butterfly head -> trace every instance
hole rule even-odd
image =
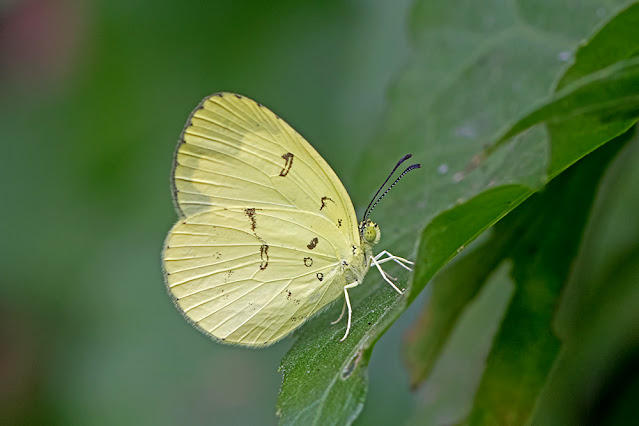
[[[362,241],[372,246],[378,243],[381,236],[381,232],[379,226],[371,221],[370,219],[365,219],[367,220],[361,222],[360,227],[360,232]]]

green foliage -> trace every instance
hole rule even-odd
[[[520,207],[495,226],[494,239],[501,240],[501,259],[513,259],[511,275],[516,288],[494,341],[469,419],[467,424],[525,424],[530,418],[537,398],[543,388],[560,349],[561,343],[553,328],[555,314],[582,236],[600,176],[605,170],[612,157],[628,138],[609,144],[582,160],[550,183],[543,193],[532,196]],[[478,251],[485,254],[485,247],[478,247]],[[464,285],[462,280],[450,285]]]
[[[520,424],[529,421],[562,345],[552,326],[587,219],[598,182],[607,164],[631,133],[605,149],[587,155],[627,131],[639,117],[639,63],[635,57],[639,44],[632,23],[639,19],[639,7],[633,5],[605,19],[596,19],[594,4],[576,6],[568,11],[552,1],[529,9],[505,1],[479,4],[422,1],[413,9],[413,57],[392,90],[390,107],[375,146],[367,151],[358,176],[359,187],[368,191],[379,169],[369,164],[388,164],[387,157],[408,151],[423,163],[424,172],[405,179],[415,179],[393,195],[393,207],[375,213],[382,230],[382,245],[394,254],[405,255],[414,243],[418,243],[417,262],[406,298],[392,297],[378,277],[367,277],[368,292],[386,293],[386,297],[360,295],[354,307],[355,334],[342,344],[330,342],[344,330],[319,331],[329,323],[329,315],[320,316],[298,340],[281,364],[286,376],[280,393],[279,408],[284,424],[301,412],[310,423],[321,423],[323,410],[328,409],[335,423],[350,423],[359,412],[366,388],[366,369],[374,344],[442,267],[487,229],[497,223],[491,238],[459,262],[438,283],[421,324],[414,330],[407,352],[415,385],[425,379],[438,361],[459,317],[505,259],[512,259],[512,280],[515,290],[499,326],[470,410],[455,419],[473,424]],[[319,373],[302,384],[299,378],[312,368]],[[350,375],[339,374],[354,360],[358,360]],[[532,196],[550,180],[558,176],[540,195]],[[418,242],[414,238],[416,229],[421,231]],[[582,37],[590,39],[579,48]]]
[[[526,420],[539,425],[622,424],[638,398],[639,286],[639,191],[639,138],[630,139],[638,110],[639,2],[622,0],[460,0],[241,2],[124,1],[52,2],[30,0],[4,2],[0,45],[0,135],[4,144],[0,266],[0,360],[0,418],[7,424],[267,424],[279,421],[284,424],[363,423],[470,424]],[[162,283],[160,252],[165,235],[175,220],[168,179],[176,140],[189,112],[205,95],[224,90],[242,93],[268,106],[306,137],[336,171],[358,208],[365,206],[389,169],[407,152],[423,167],[406,176],[372,214],[383,234],[378,247],[418,262],[412,274],[390,264],[387,269],[408,292],[400,297],[373,270],[352,294],[355,324],[347,341],[339,343],[346,324],[329,325],[339,315],[341,300],[304,326],[294,338],[258,351],[215,344],[194,330],[174,309]],[[401,370],[397,342],[425,298],[426,307],[401,346],[409,371]],[[279,400],[275,391],[283,377]]]

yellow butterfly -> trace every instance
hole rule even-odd
[[[375,205],[371,200],[363,221],[359,225],[349,195],[333,170],[305,139],[267,108],[245,97],[230,93],[218,93],[204,99],[191,114],[182,133],[176,150],[172,175],[174,201],[180,218],[168,234],[163,253],[163,260],[167,287],[176,305],[186,318],[205,333],[227,343],[249,346],[266,346],[284,338],[310,317],[344,294],[348,317],[345,339],[350,331],[352,310],[348,290],[360,284],[371,265],[375,265],[383,277],[398,293],[402,293],[379,265],[392,260],[409,270],[412,262],[383,251],[374,257],[371,249],[380,239],[380,230],[367,216]],[[406,169],[395,182],[409,171],[420,166],[416,164]],[[393,171],[406,159],[408,154],[397,165]]]

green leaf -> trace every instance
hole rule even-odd
[[[283,360],[280,369],[283,375],[283,380],[277,411],[281,424],[334,424],[351,423],[363,408],[367,387],[367,367],[371,353],[370,348],[373,343],[370,339],[383,333],[385,327],[379,321],[394,305],[402,301],[390,287],[387,291],[368,292],[367,296],[361,294],[362,288],[355,288],[350,298],[365,297],[360,304],[348,338],[343,342],[339,342],[345,331],[345,320],[339,326],[331,326],[330,322],[338,317],[337,310],[332,309],[316,318],[300,330],[298,339]]]
[[[639,113],[639,57],[622,61],[584,77],[571,84],[556,94],[543,106],[528,115],[512,127],[488,152],[489,153],[515,135],[526,129],[543,122],[548,123],[552,133],[567,132],[569,137],[552,137],[551,161],[549,173],[552,178],[569,166],[584,154],[590,152],[612,137],[619,135],[634,124]],[[574,137],[579,133],[583,133],[585,137],[581,138]]]
[[[504,240],[493,237],[482,244],[481,250],[473,249],[453,262],[436,276],[431,285],[431,292],[427,307],[409,334],[404,349],[404,356],[411,377],[411,381],[414,388],[428,378],[467,307],[475,301],[490,276],[503,260]]]
[[[613,157],[629,138],[624,136],[587,157],[549,184],[544,192],[533,197],[494,228],[498,239],[502,236],[510,240],[504,254],[513,260],[514,265],[511,274],[516,285],[515,292],[494,342],[472,411],[466,423],[473,425],[525,424],[531,417],[535,403],[546,382],[562,344],[553,329],[553,324],[560,297],[569,276],[570,268],[576,256],[600,177]]]
[[[570,159],[579,158],[579,152],[596,149],[600,140],[604,142],[628,129],[636,120],[639,110],[639,89],[636,83],[638,78],[639,68],[639,4],[635,2],[598,30],[577,52],[575,61],[562,76],[556,88],[556,92],[507,131],[488,151],[492,151],[511,137],[525,129],[541,122],[546,122],[555,128],[555,132],[567,131],[573,135],[569,144],[562,144],[562,139],[552,141],[551,158],[549,173],[552,178],[571,164]],[[583,129],[583,137],[579,137]]]
[[[418,391],[417,397],[421,403],[413,415],[411,424],[448,425],[459,421],[471,411],[476,392],[483,374],[487,357],[490,352],[494,337],[514,292],[514,284],[510,277],[511,261],[503,261],[497,266],[488,264],[476,263],[477,269],[465,268],[474,264],[465,262],[468,257],[474,257],[478,260],[487,255],[487,250],[471,250],[470,254],[455,262],[453,268],[446,268],[433,282],[429,310],[424,312],[413,333],[408,333],[408,337],[417,337],[425,343],[431,333],[434,347],[414,345],[415,340],[410,340],[406,348],[414,349],[405,353],[407,357],[418,354],[417,349],[425,349],[424,365],[419,357],[412,360],[411,371],[417,371],[431,362],[428,379]],[[434,293],[448,291],[450,301],[455,300],[456,291],[463,294],[457,301],[458,310],[450,309],[434,300],[445,301]],[[472,298],[465,298],[468,288],[475,290]],[[447,312],[451,314],[448,318],[451,323],[444,323],[445,318],[440,314]],[[486,274],[479,278],[475,275],[482,271]],[[426,329],[430,330],[428,335],[419,332]]]
[[[490,189],[457,207],[444,212],[431,221],[423,232],[420,247],[420,258],[424,259],[416,270],[414,280],[414,284],[409,295],[409,301],[413,300],[421,289],[426,285],[438,270],[454,256],[462,251],[466,245],[476,238],[483,231],[495,223],[532,193],[529,188],[519,185],[505,185],[494,189]]]
[[[639,340],[639,287],[636,280],[639,275],[639,245],[624,250],[611,267],[610,273],[602,279],[594,280],[594,289],[582,281],[578,287],[596,291],[582,292],[587,294],[575,316],[576,328],[570,331],[546,389],[542,396],[535,418],[536,424],[550,425],[579,424],[627,424],[634,421],[638,396],[636,367],[637,347]],[[584,411],[583,407],[595,407]]]
[[[592,38],[582,45],[577,53],[575,62],[564,74],[557,87],[558,90],[584,77],[629,58],[636,57],[639,53],[637,42],[639,38],[639,3],[631,4],[613,19],[606,23]]]
[[[406,356],[411,368],[414,383],[422,381],[432,374],[439,390],[458,387],[460,381],[476,393],[464,395],[468,401],[456,403],[466,410],[456,409],[455,424],[467,416],[465,423],[481,425],[510,424],[525,424],[531,417],[533,408],[543,388],[560,349],[560,342],[553,329],[555,313],[577,250],[599,179],[611,159],[629,138],[630,133],[585,158],[550,183],[545,191],[530,198],[496,225],[490,238],[444,271],[435,280],[429,306],[416,325],[406,346]],[[464,315],[477,303],[478,295],[501,278],[495,271],[508,265],[515,291],[492,343],[491,353],[476,366],[483,374],[459,378],[459,352],[447,353],[461,334],[468,340],[478,333],[477,328],[491,329],[494,325],[493,311],[470,322],[463,323]],[[442,408],[427,405],[417,416],[423,421],[442,418]],[[502,305],[503,294],[493,294],[492,298],[481,302],[494,310]]]
[[[380,128],[380,137],[365,151],[356,175],[354,201],[364,206],[383,178],[380,168],[389,170],[398,158],[410,151],[423,168],[408,175],[373,215],[383,231],[380,247],[405,258],[419,249],[412,283],[400,276],[399,284],[409,285],[407,297],[397,297],[377,275],[369,274],[362,287],[353,292],[354,325],[346,342],[337,343],[345,328],[328,324],[339,312],[338,306],[308,324],[282,363],[284,378],[277,407],[282,423],[304,422],[350,423],[361,411],[367,387],[366,368],[373,346],[439,270],[462,249],[545,184],[553,176],[627,129],[637,118],[627,113],[612,126],[606,126],[606,111],[599,109],[587,119],[569,113],[580,111],[584,88],[588,89],[586,99],[595,106],[604,101],[615,107],[623,106],[625,92],[608,93],[608,83],[626,75],[625,85],[634,81],[639,87],[639,76],[634,74],[633,60],[607,61],[603,66],[593,66],[556,98],[553,93],[580,42],[599,27],[608,11],[596,2],[569,6],[549,1],[529,6],[503,1],[456,3],[426,0],[417,2],[411,18],[414,54],[391,91],[387,116]],[[530,115],[543,109],[543,119],[515,128]],[[497,144],[504,135],[510,135],[486,156],[483,149]],[[342,373],[354,360],[357,361],[348,375]]]

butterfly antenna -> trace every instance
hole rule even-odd
[[[372,205],[375,200],[377,196],[384,187],[389,180],[397,169],[403,162],[412,157],[412,154],[408,154],[401,158],[384,182],[379,188],[376,193],[372,198],[364,213],[364,218],[367,218]]]
[[[413,164],[404,170],[399,176],[386,190],[374,203],[370,209],[367,209],[367,212],[364,217],[364,222],[367,220],[373,210],[376,206],[387,193],[410,171],[421,167],[421,164]]]

